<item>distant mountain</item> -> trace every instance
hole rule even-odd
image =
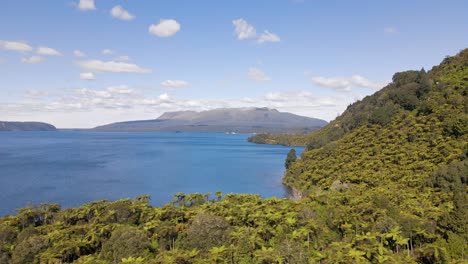
[[[55,131],[56,127],[50,124],[39,122],[10,122],[0,121],[0,131]]]
[[[198,112],[194,111],[188,111],[166,112],[158,118],[153,120],[149,120],[133,121],[114,123],[94,128],[94,130],[105,131],[154,131],[177,132],[224,132],[247,133],[307,133],[317,129],[326,125],[326,121],[319,119],[301,116],[289,113],[281,112],[275,109],[263,108],[221,108],[212,110]]]

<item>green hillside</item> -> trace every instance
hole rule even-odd
[[[446,59],[430,71],[411,71],[395,74],[392,83],[380,91],[348,107],[344,114],[322,129],[301,138],[309,145],[301,158],[295,160],[293,151],[285,164],[287,169],[284,181],[301,200],[271,198],[262,200],[258,195],[189,194],[176,193],[172,203],[159,207],[149,206],[149,198],[145,196],[132,200],[98,201],[75,208],[61,210],[59,205],[47,204],[19,209],[18,214],[0,218],[0,263],[251,263],[425,263],[468,263],[468,185],[468,48],[457,55]],[[291,144],[295,143],[291,137],[283,136]]]

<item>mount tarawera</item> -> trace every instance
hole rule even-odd
[[[153,131],[176,132],[224,132],[247,133],[306,133],[324,126],[328,123],[324,120],[301,116],[272,109],[266,108],[222,108],[218,109],[210,110],[200,112],[190,111],[166,112],[158,118],[153,120],[130,121],[114,123],[102,126],[96,127],[95,130],[104,131]]]

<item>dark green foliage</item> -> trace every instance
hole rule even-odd
[[[394,104],[390,102],[385,105],[376,109],[371,115],[369,119],[369,123],[374,124],[376,124],[384,126],[391,122],[391,121],[395,115],[398,111],[398,107]]]
[[[47,237],[42,236],[38,235],[33,235],[22,240],[17,244],[12,253],[12,264],[35,263],[39,263],[38,254],[42,251],[46,249],[49,245]]]
[[[111,236],[108,241],[104,242],[102,246],[101,256],[103,259],[111,261],[113,263],[119,263],[123,258],[144,256],[150,248],[150,245],[148,237],[144,232],[137,228],[130,226],[119,227],[113,231]]]
[[[189,250],[194,248],[202,250],[207,250],[213,247],[219,247],[225,245],[229,245],[230,239],[230,226],[228,222],[222,217],[216,216],[210,213],[203,212],[198,214],[189,225],[187,231],[186,245]]]
[[[454,118],[448,121],[445,127],[444,128],[444,134],[448,136],[452,136],[457,138],[462,136],[466,134],[468,134],[468,118],[466,117],[457,117],[459,118]]]
[[[295,149],[291,149],[288,153],[285,161],[285,168],[288,169],[292,163],[296,161],[297,158]]]

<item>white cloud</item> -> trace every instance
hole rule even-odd
[[[190,83],[187,82],[182,80],[167,80],[162,82],[161,81],[161,85],[168,87],[178,88],[186,86]]]
[[[23,63],[32,64],[38,63],[44,60],[43,59],[43,58],[39,56],[33,56],[26,58],[22,58],[21,60]]]
[[[61,53],[53,48],[45,47],[42,46],[37,48],[37,53],[41,55],[56,56],[61,56]]]
[[[112,8],[110,12],[112,16],[121,20],[129,21],[134,19],[135,17],[135,16],[131,14],[121,6],[119,5],[117,5]]]
[[[83,11],[94,10],[96,9],[95,5],[94,0],[79,0],[78,7],[79,9]]]
[[[119,85],[115,86],[111,86],[107,88],[107,92],[108,91],[112,93],[119,94],[130,94],[134,93],[134,90],[129,88],[127,85]]]
[[[90,72],[84,72],[79,74],[80,78],[80,79],[85,80],[95,80],[95,76],[94,73]]]
[[[106,62],[98,60],[88,60],[86,61],[78,61],[77,64],[82,68],[89,71],[94,72],[103,72],[126,73],[150,73],[151,71],[150,69],[142,68],[135,64],[121,62],[111,61]]]
[[[105,49],[100,52],[104,55],[110,55],[114,53],[114,51],[109,49]]]
[[[86,54],[79,50],[74,50],[74,53],[73,51],[74,56],[79,57],[86,57]]]
[[[115,59],[115,60],[120,61],[129,61],[132,59],[128,56],[120,56],[116,58]]]
[[[388,34],[395,34],[399,33],[398,29],[394,27],[386,27],[385,29],[384,27],[384,32]]]
[[[259,38],[257,42],[260,44],[267,42],[279,42],[281,41],[279,36],[273,33],[268,32],[270,31],[265,30]]]
[[[269,92],[271,93],[267,93],[264,97],[266,101],[280,102],[283,101],[287,100],[287,99],[282,93],[278,92]]]
[[[156,96],[140,93],[125,85],[116,85],[97,90],[85,88],[76,89],[71,91],[63,91],[64,94],[43,94],[37,91],[37,97],[32,100],[15,103],[0,104],[0,118],[23,120],[26,115],[29,119],[46,120],[60,127],[91,127],[121,120],[130,120],[151,119],[165,111],[194,110],[198,111],[226,107],[265,107],[272,108],[287,112],[329,120],[333,119],[340,113],[345,110],[347,106],[364,95],[349,93],[336,94],[329,96],[314,95],[311,91],[298,90],[272,91],[259,96],[227,99],[193,99],[173,98],[167,92]],[[32,96],[36,93],[32,92]]]
[[[254,68],[250,68],[248,72],[248,77],[252,80],[260,82],[270,81],[272,79],[262,71],[260,69]]]
[[[48,95],[49,93],[46,91],[39,90],[33,89],[27,91],[25,96],[31,98],[35,98],[44,97]]]
[[[158,98],[163,101],[169,101],[171,100],[170,96],[166,93],[160,95],[159,96]]]
[[[318,86],[330,88],[337,90],[350,91],[352,87],[361,87],[365,88],[378,89],[382,87],[382,85],[371,81],[359,75],[354,75],[350,77],[338,77],[334,78],[318,77],[313,77],[312,80],[313,83]]]
[[[245,20],[241,18],[237,19],[232,21],[232,22],[235,28],[235,32],[237,36],[238,39],[241,40],[255,37],[256,36],[256,32],[255,28],[251,25]]]
[[[24,42],[10,41],[4,41],[0,40],[0,49],[16,51],[25,52],[32,51],[33,48],[31,46]]]
[[[161,19],[159,23],[160,24],[154,24],[150,25],[149,30],[150,33],[159,37],[168,37],[172,36],[178,32],[181,28],[181,26],[176,20],[172,19]]]

